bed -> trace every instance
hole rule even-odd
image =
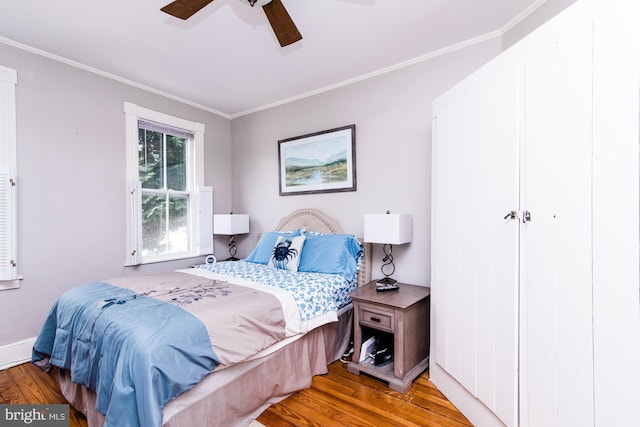
[[[326,373],[328,364],[340,358],[350,340],[353,316],[348,292],[370,281],[370,249],[353,236],[345,234],[337,221],[314,209],[300,209],[283,218],[272,232],[262,233],[253,251],[245,260],[199,265],[192,269],[173,271],[166,274],[114,279],[87,288],[91,298],[100,300],[97,318],[88,329],[92,335],[107,336],[112,320],[103,320],[103,313],[113,311],[120,319],[133,311],[134,304],[153,304],[163,299],[162,309],[185,311],[202,320],[214,351],[212,356],[193,343],[204,341],[198,327],[151,321],[157,327],[138,341],[147,343],[146,337],[164,333],[170,341],[157,348],[145,343],[140,357],[150,368],[129,368],[121,356],[102,356],[113,347],[119,350],[127,345],[91,342],[91,350],[83,343],[80,350],[65,347],[63,361],[71,358],[71,353],[100,354],[103,359],[88,366],[50,362],[57,356],[43,344],[54,340],[54,328],[46,323],[34,347],[34,363],[43,368],[58,367],[61,390],[69,403],[86,415],[90,427],[117,425],[205,426],[209,425],[246,426],[269,406],[310,385],[313,376]],[[255,306],[250,314],[238,316],[238,308],[226,308],[234,317],[229,321],[234,326],[222,328],[225,309],[203,309],[205,302],[220,300],[223,306],[230,307],[228,295],[241,300],[243,308]],[[159,417],[141,415],[135,411],[145,412],[131,402],[150,402],[161,407]],[[310,287],[329,289],[313,296],[308,290],[296,291],[302,282],[317,279]],[[105,366],[113,368],[108,377],[117,379],[112,385],[98,380]],[[64,305],[61,298],[52,309],[54,321],[60,322]],[[186,373],[158,369],[157,365],[189,366]],[[279,301],[280,310],[257,301],[258,297]],[[266,290],[260,281],[282,281],[278,288]],[[167,386],[157,387],[159,377],[177,378]],[[179,348],[179,353],[166,357],[164,348]],[[349,242],[338,245],[340,254],[332,257],[335,242]],[[115,297],[102,292],[112,292],[112,286],[120,292]],[[356,242],[359,249],[354,265],[349,254],[356,254]],[[78,380],[78,376],[86,371],[88,380]],[[98,333],[99,324],[105,324],[105,333]],[[261,333],[254,337],[253,327],[257,325]],[[121,392],[123,404],[118,403],[116,394]],[[87,340],[80,334],[76,341]],[[280,317],[265,313],[281,313]],[[138,421],[128,422],[137,415]],[[122,378],[132,382],[120,383]],[[111,401],[105,401],[105,392]],[[264,263],[268,251],[269,261]]]

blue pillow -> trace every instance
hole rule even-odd
[[[326,273],[333,274],[340,274],[346,279],[350,281],[355,278],[358,266],[358,260],[363,252],[363,247],[355,236],[343,234],[332,234],[306,233],[306,238],[299,265],[297,271]]]
[[[261,264],[268,264],[273,252],[273,251],[277,238],[282,235],[291,237],[304,234],[304,230],[296,230],[294,231],[270,232],[263,233],[259,241],[254,249],[244,261],[246,261]]]

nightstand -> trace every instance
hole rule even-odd
[[[358,375],[362,372],[388,382],[391,389],[405,394],[412,385],[412,381],[428,367],[429,357],[429,330],[430,288],[400,283],[398,291],[376,292],[376,282],[373,281],[349,294],[354,303],[354,352],[352,361],[347,367],[348,371]],[[383,366],[375,366],[367,360],[359,362],[362,343],[372,336],[385,336],[393,345],[393,361]]]

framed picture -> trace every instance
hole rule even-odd
[[[335,192],[356,191],[355,130],[355,124],[287,139],[279,141],[279,166],[280,196],[289,195]]]

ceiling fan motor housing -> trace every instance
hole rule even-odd
[[[268,3],[272,1],[273,0],[240,0],[241,2],[248,1],[249,5],[250,4],[253,8],[255,4],[258,4],[259,6],[263,6]]]

